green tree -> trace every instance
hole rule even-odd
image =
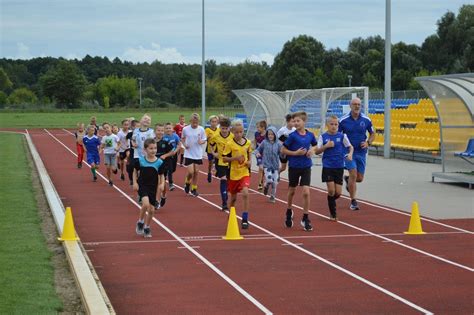
[[[7,103],[8,97],[6,93],[2,91],[0,91],[0,108],[4,108]]]
[[[362,83],[364,86],[368,86],[370,88],[380,88],[381,84],[379,80],[369,71],[363,75]]]
[[[9,96],[7,100],[7,103],[11,105],[25,105],[36,104],[38,100],[36,95],[30,90],[26,88],[18,88],[13,91]]]
[[[228,90],[223,82],[216,78],[217,79],[210,79],[206,80],[206,104],[211,107],[222,107],[229,104]]]
[[[200,88],[201,88],[199,83],[193,81],[189,81],[182,86],[179,91],[178,105],[185,107],[197,107],[200,103],[200,97],[201,93]]]
[[[131,78],[120,78],[116,76],[108,76],[110,77],[101,78],[97,81],[96,86],[96,94],[98,99],[103,101],[105,96],[109,97],[110,107],[124,106],[128,106],[137,103],[138,96],[138,92],[137,83],[135,79]]]
[[[159,99],[159,93],[151,86],[147,87],[142,91],[142,94],[143,98],[148,98],[155,101]]]
[[[0,69],[0,91],[8,91],[12,86],[13,85],[4,69],[1,66]]]
[[[43,93],[46,96],[54,99],[59,107],[77,108],[85,90],[87,82],[84,75],[83,75],[78,67],[72,62],[61,60],[56,66],[47,71],[44,75],[40,77],[40,81]]]
[[[313,82],[313,87],[317,89],[322,88],[324,88],[328,86],[329,79],[324,72],[322,68],[317,68],[314,75]]]
[[[347,76],[343,70],[339,67],[335,67],[331,75],[330,83],[332,87],[343,87],[348,85],[348,81]]]

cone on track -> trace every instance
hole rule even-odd
[[[409,228],[407,232],[403,232],[406,234],[415,235],[425,234],[427,233],[423,232],[419,213],[418,204],[417,202],[413,202],[412,207],[412,211],[410,221]]]
[[[231,207],[228,222],[226,234],[223,238],[225,240],[242,240],[243,238],[240,234],[238,223],[236,215],[235,207]]]
[[[70,207],[67,207],[66,210],[62,234],[61,237],[57,239],[61,241],[66,241],[79,240],[79,239],[76,235],[73,219],[71,209]]]

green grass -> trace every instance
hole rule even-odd
[[[86,124],[90,121],[90,116],[96,116],[99,124],[105,121],[119,124],[124,118],[133,117],[138,119],[145,113],[151,114],[153,123],[177,122],[179,114],[184,114],[188,118],[193,111],[191,110],[180,110],[168,111],[165,109],[161,111],[148,111],[144,110],[140,111],[106,112],[51,112],[47,113],[41,112],[0,112],[0,128],[75,128],[78,122],[82,122]],[[214,114],[219,114],[221,110],[213,109],[209,109],[206,113],[207,116]],[[233,115],[233,112],[225,111],[225,115]],[[196,111],[200,114],[200,110]]]
[[[12,134],[0,134],[1,147],[0,152],[0,252],[0,314],[30,314],[49,313],[54,314],[62,310],[62,304],[55,292],[54,281],[54,272],[51,262],[51,254],[46,245],[44,236],[41,230],[40,219],[31,179],[31,173],[26,154],[25,140],[22,135]]]

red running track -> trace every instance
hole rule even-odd
[[[427,312],[456,314],[467,314],[473,311],[473,234],[423,221],[423,227],[429,234],[422,236],[407,236],[400,233],[407,228],[408,216],[383,210],[375,206],[363,205],[363,211],[353,212],[347,210],[348,200],[338,200],[340,223],[334,223],[313,213],[311,217],[316,230],[307,234],[296,225],[291,230],[283,227],[284,203],[269,204],[262,194],[252,193],[250,214],[251,228],[243,233],[245,240],[237,242],[222,241],[219,237],[225,233],[227,216],[210,203],[220,204],[218,181],[208,184],[202,175],[199,185],[200,199],[185,195],[180,189],[170,192],[166,206],[155,215],[158,221],[193,249],[186,248],[158,224],[152,226],[153,238],[147,241],[134,234],[138,208],[127,196],[135,198],[128,184],[115,179],[117,186],[124,194],[106,184],[102,179],[93,184],[88,168],[75,169],[75,156],[63,146],[75,151],[73,136],[62,130],[51,130],[52,135],[40,130],[33,130],[30,134],[65,205],[72,207],[77,231],[118,314],[151,312],[174,313],[259,313],[263,312],[308,314],[321,313],[397,313],[401,314]],[[315,189],[311,193],[311,210],[321,215],[327,215],[326,194]],[[278,197],[284,201],[288,185],[283,181],[279,187]],[[184,170],[179,168],[175,176],[178,184],[183,180]],[[232,282],[234,286],[202,261],[209,263]],[[459,226],[468,229],[472,224],[463,220]],[[295,209],[295,224],[300,218],[301,212]],[[455,226],[457,221],[447,223]],[[256,179],[252,178],[254,188]]]

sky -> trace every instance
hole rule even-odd
[[[166,63],[201,63],[201,0],[43,0],[0,0],[0,57],[23,59],[44,56],[63,57],[68,59],[81,58],[88,54],[92,56],[103,56],[136,62],[152,62],[156,60]],[[245,60],[262,61],[272,64],[274,57],[282,48],[285,42],[301,34],[310,35],[322,42],[327,49],[339,47],[344,51],[352,38],[385,34],[385,0],[205,0],[206,32],[206,59],[236,64]],[[449,10],[457,14],[463,4],[472,4],[472,0],[392,0],[392,43],[401,41],[420,45],[427,36],[436,33],[436,21]]]

